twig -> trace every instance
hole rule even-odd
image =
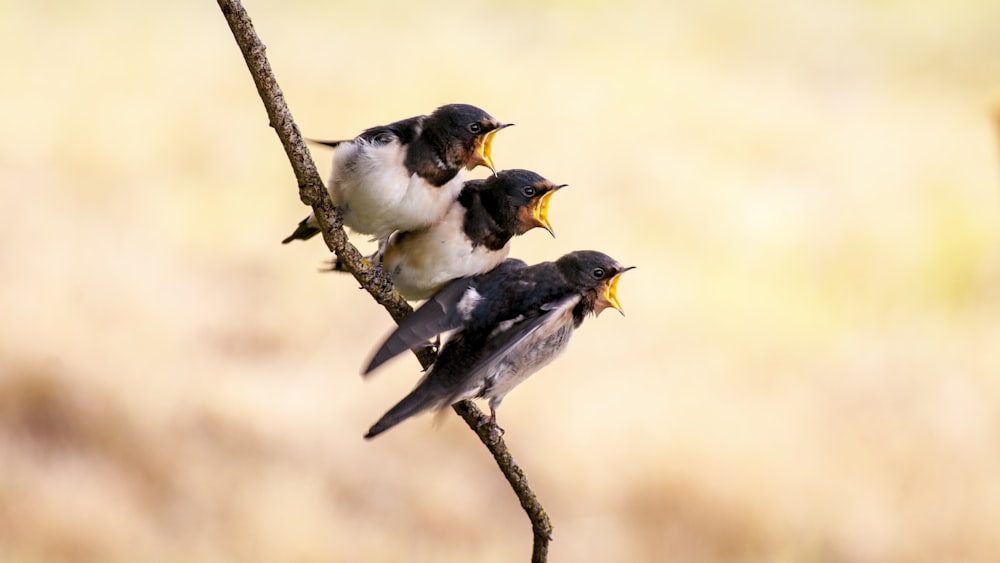
[[[300,199],[313,209],[326,244],[336,255],[344,270],[350,273],[397,322],[413,311],[394,289],[390,276],[379,267],[370,264],[348,240],[343,227],[342,217],[325,188],[298,128],[293,119],[265,55],[265,48],[254,30],[249,17],[239,0],[218,0],[219,5],[240,48],[264,105],[271,124],[281,141],[298,182]],[[502,439],[490,435],[485,415],[470,401],[462,401],[453,407],[492,454],[500,469],[514,491],[531,522],[534,537],[532,563],[541,563],[547,560],[548,544],[551,538],[552,526],[547,514],[528,484],[524,473],[516,463]],[[423,368],[427,369],[434,360],[432,351],[426,348],[415,353]]]

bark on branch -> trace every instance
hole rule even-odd
[[[280,139],[296,177],[302,202],[312,207],[321,229],[324,241],[343,266],[379,304],[383,306],[396,322],[412,312],[411,307],[394,289],[389,275],[380,268],[369,263],[349,241],[343,228],[342,217],[326,190],[299,130],[293,119],[265,55],[265,48],[254,30],[249,17],[239,0],[217,0],[243,55],[268,115],[271,124]],[[470,401],[462,401],[453,407],[492,454],[501,471],[510,484],[531,522],[534,538],[531,562],[538,563],[546,561],[552,527],[546,512],[529,486],[523,472],[514,460],[501,437],[492,436],[486,423],[487,417]],[[415,352],[425,370],[433,361],[433,354],[429,348]]]

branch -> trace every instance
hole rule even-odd
[[[368,262],[346,236],[340,211],[333,203],[320,177],[302,136],[293,119],[265,55],[265,48],[254,30],[249,17],[239,0],[217,0],[243,55],[270,120],[283,146],[298,182],[299,196],[304,204],[312,207],[326,244],[343,266],[379,304],[383,306],[397,323],[413,310],[394,289],[390,275],[381,268]],[[546,562],[552,527],[547,514],[528,484],[524,473],[516,463],[501,437],[491,436],[486,416],[470,401],[462,401],[452,407],[476,434],[493,456],[501,471],[513,489],[531,522],[534,537],[532,563]],[[434,355],[430,347],[414,352],[425,371],[433,363]]]

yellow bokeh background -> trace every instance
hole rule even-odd
[[[497,135],[493,155],[500,168],[528,168],[569,187],[552,199],[555,240],[539,229],[514,241],[513,255],[535,263],[580,248],[599,249],[636,268],[618,287],[627,317],[608,312],[583,324],[567,354],[509,395],[498,415],[509,445],[554,522],[550,561],[773,561],[884,562],[995,561],[1000,551],[1000,193],[996,111],[1000,106],[1000,4],[991,1],[759,2],[429,2],[255,2],[246,4],[297,122],[306,136],[337,139],[450,102],[472,103],[517,126]],[[373,347],[392,327],[389,317],[348,276],[317,273],[328,255],[321,242],[278,244],[304,215],[293,177],[218,6],[213,2],[1,1],[0,29],[0,335],[0,560],[18,562],[522,561],[531,553],[529,523],[487,453],[457,417],[419,417],[368,443],[361,434],[419,378],[417,361],[404,356],[366,382],[357,373]],[[328,170],[329,151],[312,148],[322,172]]]

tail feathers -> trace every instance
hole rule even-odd
[[[350,140],[322,140],[307,138],[308,142],[333,148],[337,148],[341,144],[346,142],[350,142]]]
[[[294,240],[306,240],[321,232],[317,225],[314,217],[312,215],[301,221],[295,231],[289,236],[282,240],[282,244],[287,244]]]
[[[440,402],[440,394],[434,390],[420,385],[393,407],[372,426],[364,437],[366,439],[371,439],[409,418],[428,410],[436,408]]]
[[[448,331],[461,328],[463,320],[460,314],[455,313],[457,305],[465,293],[471,286],[471,282],[467,277],[450,282],[415,311],[400,321],[399,325],[380,347],[364,370],[363,375],[367,375],[381,365],[404,351],[424,346],[432,339]]]

